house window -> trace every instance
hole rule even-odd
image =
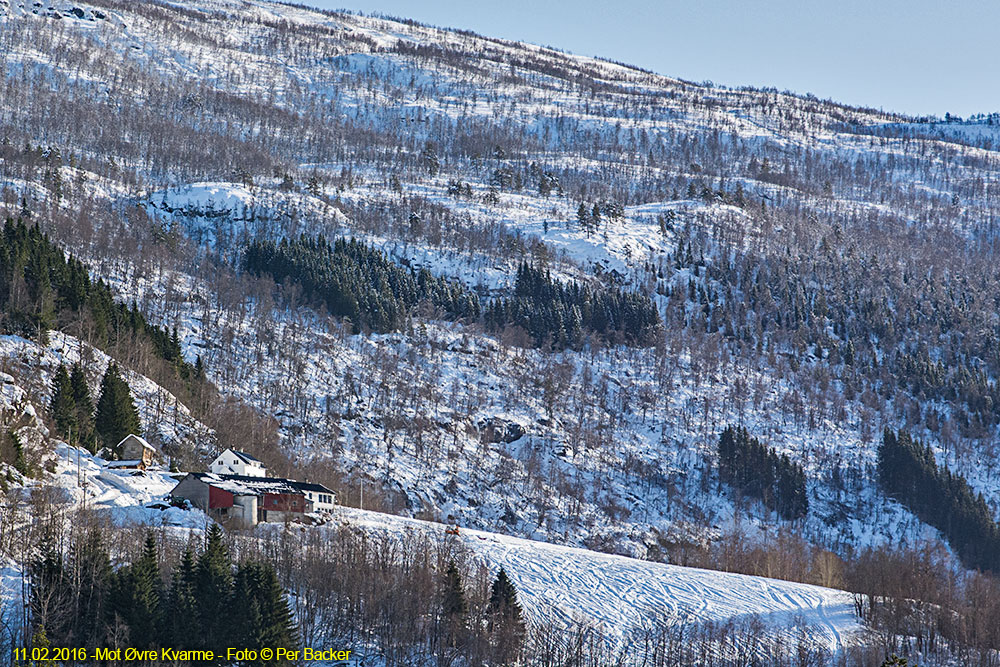
[[[291,504],[293,507],[297,507],[297,504],[298,506],[297,500],[293,500]]]

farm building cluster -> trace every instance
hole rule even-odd
[[[334,492],[321,484],[268,476],[266,465],[248,453],[229,448],[219,454],[211,463],[207,472],[191,472],[182,477],[169,495],[175,500],[186,500],[219,522],[251,527],[262,522],[306,521],[309,514],[333,510],[336,501]],[[122,460],[108,462],[107,468],[145,470],[153,464],[156,450],[138,435],[129,435],[118,445]]]
[[[210,465],[209,472],[187,474],[170,493],[173,498],[187,500],[220,522],[230,522],[250,527],[261,522],[278,522],[304,519],[307,514],[332,510],[335,505],[335,495],[331,490],[320,484],[267,476],[267,471],[262,462],[247,453],[227,448]]]

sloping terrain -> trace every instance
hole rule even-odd
[[[833,654],[854,643],[861,630],[852,595],[843,591],[764,578],[655,563],[480,531],[462,529],[453,539],[469,549],[492,569],[505,568],[518,590],[520,599],[532,619],[569,632],[580,625],[595,629],[614,639],[616,644],[629,643],[631,631],[664,620],[671,624],[740,622],[754,618],[791,645],[798,633],[806,632],[812,641]],[[426,533],[441,538],[446,526],[344,507],[337,510],[332,521],[373,534],[401,535],[410,532]]]

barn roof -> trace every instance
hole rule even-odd
[[[190,473],[204,483],[237,495],[290,494],[300,495],[306,491],[329,493],[334,493],[323,485],[301,482],[284,478],[259,477],[230,474],[208,473]]]
[[[129,434],[118,443],[119,448],[123,446],[127,442],[131,440],[137,441],[143,448],[148,449],[155,452],[155,448],[151,445],[142,437],[134,434]]]

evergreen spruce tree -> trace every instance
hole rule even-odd
[[[578,208],[577,215],[577,221],[581,229],[589,234],[590,230],[590,212],[586,204],[581,202]]]
[[[70,374],[70,380],[74,404],[76,411],[76,441],[85,447],[92,453],[97,453],[97,441],[94,429],[94,407],[84,370],[79,364],[74,364]]]
[[[491,593],[487,608],[487,628],[491,635],[491,643],[495,659],[500,664],[508,664],[515,661],[523,641],[525,630],[522,610],[517,598],[517,591],[502,567],[491,586]]]
[[[97,529],[91,529],[77,540],[72,547],[70,569],[75,576],[76,607],[73,637],[69,645],[92,648],[104,645],[105,633],[105,618],[108,611],[107,598],[111,591],[112,571],[108,549]]]
[[[297,630],[294,623],[292,614],[285,593],[278,580],[276,572],[270,563],[262,563],[258,565],[257,584],[257,594],[259,607],[261,612],[263,633],[261,638],[262,646],[283,646],[292,647],[296,645]]]
[[[235,643],[253,649],[259,649],[263,647],[262,639],[264,624],[257,593],[257,563],[242,563],[237,567],[234,583],[233,603],[231,608],[232,622],[236,638]]]
[[[445,574],[443,589],[443,595],[442,610],[445,617],[463,619],[467,612],[467,608],[461,576],[453,559],[449,564]]]
[[[18,435],[12,430],[6,432],[6,438],[9,442],[13,455],[13,459],[10,464],[20,473],[25,476],[30,477],[32,472],[24,452],[24,448]]]
[[[95,419],[95,430],[102,445],[113,450],[115,455],[120,457],[121,452],[114,451],[119,443],[130,434],[141,435],[142,431],[137,411],[127,383],[121,378],[116,364],[112,363],[108,368],[102,381]]]
[[[198,618],[198,606],[196,597],[197,575],[197,564],[192,550],[188,548],[184,553],[178,566],[173,573],[164,615],[164,625],[161,630],[163,645],[181,649],[196,649],[202,644],[201,627]]]
[[[232,614],[232,625],[239,630],[242,645],[252,648],[271,647],[291,647],[296,645],[296,630],[284,591],[280,585],[273,567],[269,563],[247,562],[240,564],[235,575]]]
[[[64,365],[60,365],[53,382],[53,393],[49,408],[51,416],[55,424],[57,433],[64,438],[68,438],[78,436],[76,404],[74,398],[70,376]]]
[[[208,532],[205,550],[198,559],[195,592],[202,648],[224,653],[229,641],[229,606],[233,597],[233,580],[232,565],[228,551],[223,541],[223,531],[217,524],[213,524]]]
[[[492,623],[522,626],[522,610],[517,598],[517,590],[502,567],[498,573],[491,587],[491,593],[488,605],[488,610]]]
[[[132,646],[142,649],[152,648],[158,644],[162,592],[156,543],[153,534],[148,532],[141,557],[129,567],[122,568],[115,574],[112,597],[112,608],[129,627]]]
[[[455,647],[463,642],[467,610],[467,606],[461,576],[453,559],[447,567],[442,585],[442,618],[445,641],[447,646]]]

